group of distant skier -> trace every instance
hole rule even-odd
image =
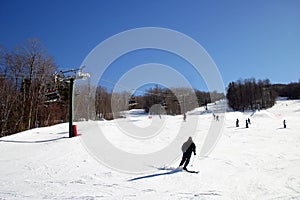
[[[246,128],[249,128],[249,126],[251,123],[251,121],[249,117],[247,120],[246,118]],[[236,122],[236,127],[239,127],[239,120],[237,117]]]
[[[219,121],[219,116],[214,114],[213,112],[213,116],[214,120]]]
[[[251,123],[250,118],[249,118],[247,119],[246,120],[246,128],[249,128],[249,126]],[[286,125],[286,120],[283,120],[283,128],[284,128],[288,127]],[[239,120],[237,117],[236,122],[236,127],[239,127]]]

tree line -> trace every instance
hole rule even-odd
[[[19,45],[11,51],[3,47],[0,47],[0,137],[3,136],[33,128],[39,126],[47,126],[65,121],[68,118],[67,113],[66,102],[68,98],[66,93],[64,87],[60,88],[61,103],[57,102],[57,103],[49,101],[45,93],[50,89],[53,84],[53,75],[57,68],[51,56],[49,56],[45,48],[39,40],[35,39],[26,40],[26,43]]]
[[[273,88],[276,93],[277,91],[278,96],[285,97],[287,97],[289,99],[300,99],[300,79],[297,84],[297,82],[293,82],[288,84],[275,84],[271,87]]]
[[[187,88],[166,88],[156,85],[147,89],[140,94],[135,95],[128,92],[113,93],[103,86],[98,86],[95,88],[89,88],[90,91],[95,90],[95,96],[88,100],[86,99],[87,93],[86,85],[84,85],[77,87],[78,93],[82,93],[77,99],[77,103],[78,108],[75,112],[77,115],[77,119],[103,118],[108,120],[120,117],[122,117],[122,111],[133,109],[144,109],[145,112],[151,114],[164,114],[173,115],[182,114],[197,107],[207,105],[207,104],[224,98],[224,94],[215,92],[211,93]],[[93,115],[89,110],[90,116],[85,108],[82,106],[94,101],[95,103],[95,109],[92,113],[96,113]]]
[[[227,91],[226,97],[228,101],[228,105],[234,110],[238,110],[243,111],[245,110],[264,109],[272,107],[275,103],[277,96],[286,97],[292,99],[300,99],[300,83],[280,84],[271,84],[269,79],[261,80],[256,81],[253,77],[249,79],[241,79],[234,82],[230,82],[228,86]]]

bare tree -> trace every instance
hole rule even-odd
[[[24,44],[20,45],[12,51],[8,52],[8,51],[5,52],[1,49],[0,57],[1,61],[1,84],[0,88],[1,104],[1,109],[0,113],[1,119],[1,135],[6,134],[10,134],[14,132],[20,131],[34,127],[39,123],[41,115],[45,115],[45,94],[44,94],[47,84],[52,81],[51,76],[57,68],[52,59],[47,53],[44,46],[36,39],[29,40]]]

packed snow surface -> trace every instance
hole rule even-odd
[[[61,124],[50,127],[32,129],[13,135],[0,138],[0,199],[218,199],[238,200],[253,199],[257,200],[280,199],[300,199],[300,100],[280,100],[270,109],[252,112],[226,112],[222,136],[214,149],[206,158],[200,158],[197,154],[193,159],[193,165],[187,166],[191,170],[200,170],[198,174],[189,173],[176,169],[180,161],[180,156],[172,166],[157,166],[156,172],[145,174],[136,174],[122,173],[111,169],[98,162],[86,149],[80,140],[85,131],[79,129],[80,137],[68,138],[68,124]],[[212,112],[206,112],[203,108],[199,108],[187,114],[187,120],[198,118],[204,126],[200,126],[199,134],[209,128],[209,124],[214,123]],[[125,123],[133,123],[137,126],[142,127],[147,125],[153,119],[136,109],[132,114],[126,112],[126,118],[120,119]],[[116,129],[114,121],[99,121],[100,125],[111,131],[114,142],[124,149],[128,148],[122,139],[118,139],[113,136]],[[163,116],[166,122],[164,126],[169,130],[176,129],[182,122],[182,116]],[[155,141],[155,144],[163,144],[168,142],[167,138],[159,137],[159,141]],[[250,127],[246,130],[245,121],[249,117],[251,121]],[[219,105],[209,104],[209,111],[213,110]],[[200,137],[196,137],[195,142],[196,146],[201,144]],[[235,127],[237,117],[240,122],[240,127]],[[287,128],[283,129],[283,120],[286,120]]]

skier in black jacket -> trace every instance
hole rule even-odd
[[[192,152],[193,152],[195,156],[196,154],[196,146],[193,141],[191,136],[190,138],[189,136],[189,138],[182,146],[182,150],[183,154],[182,159],[179,166],[180,168],[184,163],[184,165],[183,169],[186,170],[188,169],[186,168],[189,163],[191,156]]]

